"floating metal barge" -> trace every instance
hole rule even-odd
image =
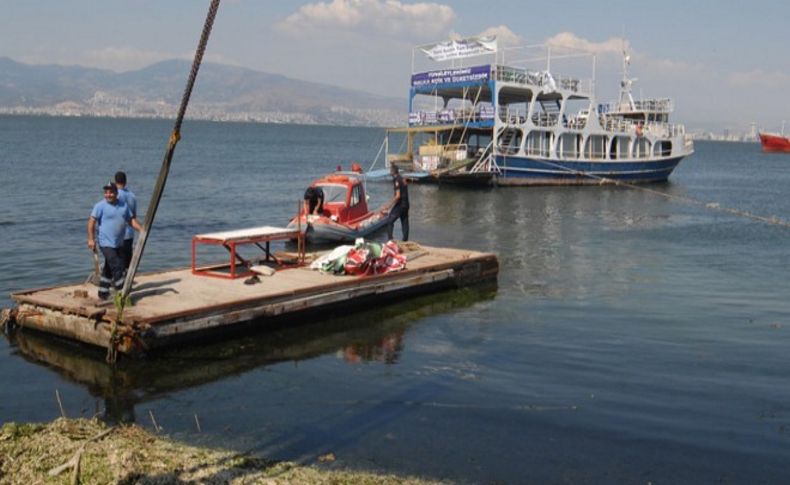
[[[455,249],[427,247],[409,243],[405,253],[408,259],[406,270],[373,276],[341,276],[324,274],[304,266],[278,269],[272,276],[260,276],[260,282],[248,286],[243,279],[217,279],[193,274],[192,268],[138,274],[130,296],[134,306],[127,306],[120,320],[114,303],[97,300],[95,287],[89,284],[74,284],[18,292],[11,295],[18,307],[5,312],[6,325],[29,328],[103,348],[114,347],[123,354],[137,354],[231,331],[263,329],[277,324],[286,325],[304,318],[313,319],[370,307],[372,303],[395,300],[408,296],[492,282],[498,277],[498,260],[494,254]]]

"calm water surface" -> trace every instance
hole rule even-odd
[[[54,394],[57,388],[69,416],[103,415],[152,427],[149,411],[168,434],[184,441],[224,446],[277,458],[313,463],[330,451],[338,458],[330,467],[363,469],[467,482],[550,483],[782,483],[790,479],[790,285],[790,230],[641,191],[614,187],[466,189],[412,185],[412,238],[424,243],[497,252],[501,267],[498,287],[444,293],[350,315],[336,314],[324,322],[175,351],[144,362],[124,362],[113,373],[102,361],[102,354],[27,333],[0,341],[0,421],[47,421],[60,415]],[[10,291],[85,279],[92,266],[84,229],[91,205],[101,198],[101,186],[118,168],[126,170],[144,213],[173,122],[0,117],[0,306],[11,306]],[[287,222],[310,180],[354,159],[368,166],[383,137],[378,129],[187,122],[142,266],[143,270],[189,265],[190,237],[196,233]],[[790,157],[761,154],[757,144],[700,143],[667,182],[651,189],[790,221]],[[370,186],[374,205],[391,195],[387,184]]]

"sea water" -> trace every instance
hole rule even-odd
[[[133,421],[153,430],[152,418],[173,438],[310,464],[328,452],[337,459],[324,467],[361,469],[467,482],[545,483],[550,482],[634,483],[785,482],[790,461],[790,229],[715,208],[790,220],[790,156],[761,154],[758,144],[696,142],[696,154],[683,161],[667,183],[650,185],[648,191],[624,187],[468,188],[410,185],[411,238],[426,245],[459,247],[498,253],[500,264],[499,285],[437,294],[348,314],[341,309],[324,320],[210,344],[176,349],[141,362],[122,361],[114,371],[104,364],[102,353],[26,331],[0,341],[0,421],[47,421],[61,415],[54,393],[57,389],[67,415]],[[19,117],[0,117],[0,307],[12,306],[9,292],[84,280],[93,267],[86,243],[86,225],[91,206],[102,197],[101,187],[119,169],[125,170],[144,216],[173,121]],[[378,128],[185,122],[169,179],[142,263],[142,271],[188,265],[193,234],[261,225],[283,225],[295,213],[305,187],[317,177],[356,160],[368,169],[384,135]],[[385,202],[393,189],[386,183],[369,185],[372,206]]]

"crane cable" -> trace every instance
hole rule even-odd
[[[206,18],[176,119],[174,127],[169,138],[161,168],[147,210],[142,231],[135,246],[122,291],[115,296],[115,304],[118,314],[112,325],[107,357],[108,363],[114,363],[117,357],[117,347],[119,343],[119,337],[117,333],[117,321],[122,321],[124,308],[131,303],[129,296],[134,278],[136,274],[165,186],[176,145],[180,139],[180,131],[187,107],[202,60],[219,6],[221,0],[212,0]]]

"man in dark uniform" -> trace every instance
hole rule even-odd
[[[304,197],[304,213],[307,215],[320,215],[323,213],[324,195],[323,190],[319,187],[308,187],[305,192]]]
[[[393,184],[394,194],[391,204],[390,220],[388,224],[388,240],[392,240],[395,221],[400,218],[403,237],[403,241],[408,241],[409,229],[409,222],[408,218],[409,206],[408,188],[406,183],[400,175],[397,166],[393,164],[390,168],[390,173],[393,178]]]

